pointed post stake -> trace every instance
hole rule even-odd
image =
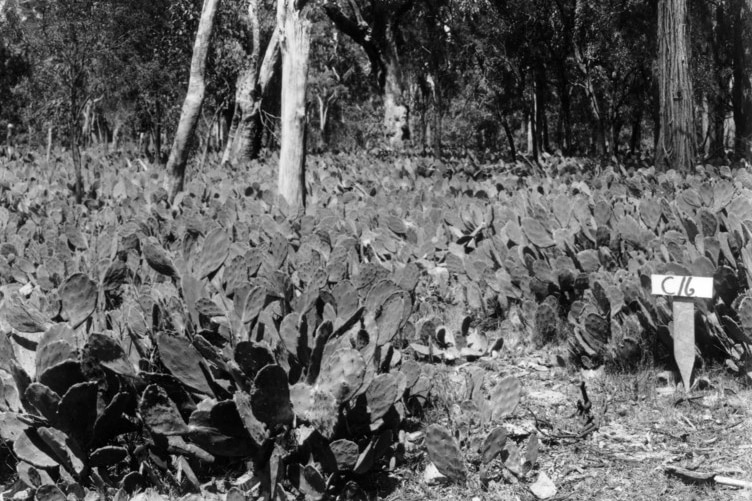
[[[683,381],[685,392],[689,393],[693,367],[695,359],[695,311],[694,298],[713,298],[713,277],[702,277],[667,275],[651,275],[652,294],[657,295],[671,296],[673,300],[673,328],[671,333],[673,341],[674,356]]]
[[[680,372],[684,386],[685,392],[689,392],[691,381],[691,377],[695,359],[695,306],[692,299],[680,297],[674,297],[673,302],[673,332],[672,332],[674,357]]]

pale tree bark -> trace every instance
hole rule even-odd
[[[205,89],[204,75],[209,44],[219,0],[204,0],[201,16],[193,49],[188,88],[166,169],[165,187],[172,202],[179,191],[183,190],[185,178],[185,171],[189,153],[189,144],[194,134],[204,97]]]
[[[396,42],[396,28],[392,22],[388,22],[386,30],[386,39],[384,55],[385,78],[384,91],[384,121],[386,137],[392,147],[399,149],[404,146],[404,141],[410,139],[409,118],[409,108],[406,100],[404,80]]]
[[[583,56],[579,46],[574,43],[573,50],[576,64],[581,73],[582,79],[579,85],[583,88],[588,102],[590,111],[592,118],[591,154],[603,156],[606,154],[606,140],[604,126],[603,114],[598,100],[589,62]]]
[[[46,163],[49,165],[51,158],[52,145],[53,133],[54,126],[52,125],[48,125],[46,152]]]
[[[306,89],[310,55],[311,33],[312,23],[310,19],[310,10],[306,8],[305,1],[297,0],[278,0],[277,13],[277,23],[280,30],[280,44],[282,56],[281,138],[278,183],[278,192],[293,212],[302,210],[305,206],[306,113]]]
[[[223,154],[222,163],[230,163],[235,164],[241,161],[257,158],[260,148],[261,118],[260,114],[263,97],[274,73],[275,66],[280,54],[279,39],[279,29],[275,28],[259,68],[259,60],[261,51],[260,32],[260,24],[258,16],[259,0],[249,0],[248,11],[248,17],[253,43],[252,49],[245,62],[243,68],[238,75],[236,95],[236,104],[228,140]]]
[[[687,7],[686,0],[659,0],[658,11],[658,75],[660,116],[660,128],[655,161],[657,170],[674,169],[681,171],[690,171],[694,166],[697,147],[693,105],[693,95],[689,69],[689,57],[690,57]]]

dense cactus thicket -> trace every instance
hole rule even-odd
[[[219,470],[245,475],[247,491],[272,496],[279,492],[319,499],[338,490],[368,488],[369,474],[394,468],[406,457],[406,427],[415,427],[431,397],[437,365],[472,361],[499,353],[511,332],[524,333],[532,346],[567,345],[573,364],[629,367],[645,359],[672,353],[670,301],[649,295],[649,274],[666,272],[714,277],[716,298],[697,302],[696,326],[699,354],[723,360],[735,371],[747,371],[752,322],[752,231],[752,178],[746,170],[702,169],[690,176],[611,166],[595,174],[565,160],[551,158],[539,175],[531,176],[520,166],[476,166],[422,159],[376,160],[356,177],[343,167],[363,160],[355,157],[322,157],[312,167],[308,213],[290,217],[275,203],[269,167],[257,165],[250,176],[230,178],[214,167],[198,173],[172,205],[152,174],[132,170],[114,156],[97,160],[100,176],[84,205],[73,204],[61,172],[43,172],[22,161],[0,170],[0,292],[0,437],[14,453],[20,483],[44,493],[53,484],[127,493],[148,485],[165,486],[173,494],[199,489],[203,478]],[[519,404],[522,384],[512,376],[488,378],[471,363],[465,393],[455,395],[460,411],[451,432],[435,422],[424,434],[429,458],[443,475],[462,482],[475,470],[485,482],[501,467],[522,479],[537,460],[537,438],[518,447],[500,424]],[[45,175],[53,180],[47,189],[26,180]]]

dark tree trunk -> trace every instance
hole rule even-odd
[[[83,199],[84,191],[82,160],[81,156],[79,143],[80,137],[80,130],[78,120],[76,120],[71,122],[69,129],[69,138],[71,149],[72,158],[74,166],[75,182],[75,187],[74,187],[76,203],[82,203]]]
[[[440,89],[436,88],[434,94],[434,106],[432,134],[434,156],[438,158],[442,157],[442,117],[443,109]],[[436,81],[436,86],[439,85],[437,76]]]
[[[752,160],[752,0],[733,0],[734,18],[733,41],[733,74],[732,105],[735,129],[734,151],[737,157]]]
[[[546,113],[547,103],[547,86],[545,72],[545,68],[541,65],[536,72],[535,92],[536,94],[536,126],[537,126],[539,150],[544,151],[550,151],[548,131],[548,125]]]
[[[694,167],[696,152],[696,134],[694,117],[692,83],[690,78],[689,63],[690,52],[688,26],[688,17],[686,0],[659,0],[658,15],[658,44],[659,48],[658,65],[659,100],[661,113],[661,125],[656,154],[656,166],[657,170],[674,169],[685,172],[691,171]]]
[[[641,149],[642,129],[642,123],[643,111],[642,107],[638,106],[636,111],[632,120],[631,132],[630,137],[630,154],[635,155],[633,154],[639,153]]]
[[[513,134],[507,120],[503,120],[502,123],[508,142],[510,155],[513,160],[516,159],[516,151]]]

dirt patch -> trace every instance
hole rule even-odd
[[[557,489],[553,499],[613,501],[664,500],[752,500],[752,489],[739,489],[714,482],[692,483],[669,473],[667,469],[676,466],[700,473],[711,472],[728,478],[752,481],[752,391],[719,369],[699,374],[702,384],[688,396],[655,370],[645,369],[635,374],[609,374],[602,371],[574,371],[549,363],[541,355],[529,354],[523,357],[490,359],[476,365],[485,368],[486,385],[503,376],[512,375],[522,381],[523,395],[517,410],[502,423],[510,438],[522,447],[531,433],[536,433],[540,442],[538,459],[532,471],[522,480],[508,474],[486,483],[480,482],[477,464],[473,463],[472,432],[466,436],[450,410],[461,399],[464,367],[437,367],[437,381],[449,387],[440,390],[439,403],[429,413],[427,422],[439,422],[453,430],[464,451],[469,477],[465,485],[426,481],[424,473],[428,461],[421,446],[416,447],[411,460],[395,472],[402,485],[386,499],[398,500],[437,499],[448,500],[537,500],[530,487],[542,473],[550,478]],[[590,421],[583,414],[582,383],[589,400]]]

